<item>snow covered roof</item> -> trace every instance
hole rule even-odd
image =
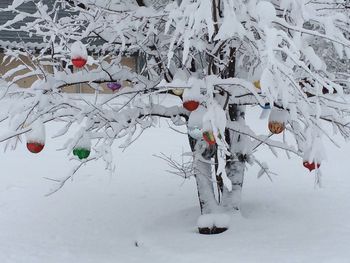
[[[37,35],[22,31],[16,31],[0,30],[0,48],[16,48],[24,46],[29,49],[40,49],[46,46],[46,42],[45,44],[42,36]],[[5,24],[7,21],[11,20],[15,17],[16,13],[9,11],[1,11],[6,8],[13,3],[14,0],[0,0],[0,8],[1,13],[0,18],[0,26]],[[34,1],[24,3],[17,8],[18,10],[34,14],[37,10]],[[93,52],[99,49],[103,42],[98,40],[93,40],[89,46],[88,45],[88,50]],[[73,13],[61,9],[58,14],[58,15],[62,17],[71,15]],[[45,0],[42,2],[50,7],[52,7],[57,0]],[[15,24],[14,28],[18,28],[26,22],[31,21],[27,17],[26,19]]]
[[[18,43],[27,43],[29,48],[34,48],[42,42],[42,38],[34,35],[30,36],[28,32],[22,32],[2,30],[0,33],[0,47],[18,47]],[[4,24],[15,17],[15,13],[8,11],[2,11],[0,18],[0,25]],[[28,2],[20,6],[19,10],[24,11],[29,13],[33,13],[37,10],[33,2]],[[13,0],[0,0],[0,9],[6,8],[12,4]],[[15,25],[20,27],[25,22],[20,22]]]

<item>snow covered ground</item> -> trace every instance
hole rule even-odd
[[[82,170],[60,191],[52,196],[44,197],[54,184],[42,177],[59,178],[65,176],[73,166],[65,152],[55,150],[62,145],[63,140],[53,140],[48,137],[44,151],[37,155],[30,154],[22,143],[16,150],[0,154],[0,263],[61,263],[65,262],[84,263],[125,263],[132,262],[173,263],[199,262],[203,263],[224,262],[328,262],[350,262],[350,180],[348,168],[350,144],[343,144],[341,151],[329,144],[328,160],[322,164],[323,188],[314,188],[314,176],[303,167],[301,159],[288,160],[283,152],[277,161],[266,149],[258,153],[279,175],[273,178],[272,184],[266,177],[257,180],[258,167],[249,167],[245,180],[241,215],[234,215],[230,230],[220,235],[206,236],[197,234],[196,223],[199,212],[194,180],[185,180],[165,172],[168,168],[165,162],[151,155],[162,152],[178,158],[182,152],[188,150],[186,136],[166,130],[167,126],[164,122],[160,128],[149,130],[134,144],[123,153],[115,149],[118,171],[116,175],[109,175],[103,168],[103,163],[97,163]],[[257,129],[266,130],[266,121],[258,121],[247,116]],[[57,127],[51,124],[46,134],[52,134]]]

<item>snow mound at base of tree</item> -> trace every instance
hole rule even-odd
[[[229,228],[230,224],[230,221],[231,217],[227,214],[207,214],[199,216],[199,217],[197,221],[197,226],[200,228],[211,228],[215,226],[215,227],[224,228]]]

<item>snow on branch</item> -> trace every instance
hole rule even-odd
[[[16,64],[3,75],[0,83],[2,101],[6,101],[8,117],[0,119],[11,124],[10,130],[0,136],[1,141],[19,138],[21,134],[29,132],[27,126],[39,120],[45,124],[54,121],[62,122],[63,127],[54,137],[65,136],[78,122],[80,130],[62,147],[70,152],[85,135],[94,142],[92,158],[103,159],[112,170],[112,158],[110,147],[118,140],[123,148],[141,137],[143,130],[154,126],[158,118],[166,118],[176,125],[185,125],[189,128],[191,149],[202,147],[207,159],[219,157],[218,162],[206,161],[218,169],[225,180],[225,158],[245,149],[248,144],[251,155],[262,144],[266,145],[275,153],[275,149],[281,149],[301,157],[314,148],[316,138],[326,137],[336,143],[332,135],[338,131],[347,140],[350,136],[349,118],[350,70],[350,37],[348,4],[332,1],[258,1],[194,0],[172,1],[168,0],[142,1],[57,1],[52,5],[37,0],[31,13],[24,12],[20,7],[28,1],[15,1],[1,12],[13,12],[13,17],[0,26],[0,30],[23,32],[42,40],[37,49],[31,49],[29,42],[14,48],[3,47],[5,51],[4,66],[9,67]],[[293,136],[297,147],[290,146],[286,140],[278,141],[255,133],[253,129],[245,124],[245,111],[253,106],[259,106],[265,109],[278,110],[288,117],[284,120],[270,125],[275,133],[287,130],[288,136]],[[75,85],[86,85],[95,94],[91,97],[79,94],[66,94],[64,90]],[[179,171],[187,170],[178,163],[162,155],[164,159]],[[33,80],[28,88],[20,87],[21,81]],[[109,94],[100,94],[109,86],[115,90]],[[124,58],[133,58],[131,65],[125,66]],[[191,114],[196,126],[190,127]],[[260,163],[263,172],[268,173],[265,165]],[[333,124],[334,130],[330,131],[327,124]],[[67,178],[60,181],[59,188],[64,184]],[[186,109],[187,101],[193,106]]]

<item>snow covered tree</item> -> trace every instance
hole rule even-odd
[[[83,123],[80,130],[65,144],[68,151],[74,150],[79,163],[74,171],[91,160],[104,159],[109,169],[114,169],[110,146],[124,138],[121,147],[126,147],[141,135],[143,130],[153,126],[158,118],[168,118],[176,126],[186,125],[193,161],[190,168],[183,169],[195,177],[202,216],[198,220],[199,232],[204,233],[219,233],[228,228],[228,214],[239,211],[244,174],[248,166],[255,163],[262,168],[258,176],[271,173],[267,165],[253,156],[260,145],[267,145],[277,157],[279,149],[301,157],[304,167],[316,171],[316,178],[320,176],[319,168],[324,157],[322,140],[327,139],[335,143],[332,133],[339,133],[345,138],[350,138],[349,105],[346,98],[350,85],[349,1],[329,0],[325,1],[285,0],[262,1],[256,0],[113,0],[109,1],[95,0],[64,1],[34,0],[17,0],[1,12],[14,12],[14,19],[0,26],[0,30],[18,31],[42,38],[42,47],[38,50],[30,50],[22,46],[5,50],[5,62],[21,61],[23,57],[30,57],[31,61],[2,75],[1,98],[10,104],[8,112],[2,112],[1,121],[10,120],[10,130],[1,136],[0,140],[15,147],[22,134],[29,133],[33,151],[39,151],[43,146],[43,124],[52,121],[65,122],[65,127],[54,136],[65,135],[75,123]],[[246,107],[260,107],[269,115],[269,135],[258,135],[245,122]],[[64,87],[78,84],[87,84],[95,91],[95,99],[91,101],[62,92]],[[122,57],[137,56],[140,68],[135,71],[121,64]],[[38,78],[29,89],[19,88],[15,82],[33,76]],[[35,4],[37,12],[33,13],[24,12],[20,7],[28,2]],[[106,84],[115,92],[111,95],[100,96],[101,86]],[[61,180],[54,191],[60,189],[72,174]],[[72,63],[78,70],[70,71]],[[90,156],[91,140],[94,146]]]

